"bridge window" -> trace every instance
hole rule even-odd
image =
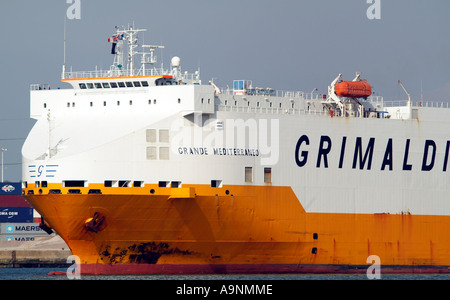
[[[113,82],[110,83],[112,89],[113,88],[117,88],[118,87],[117,83]]]
[[[87,83],[88,90],[89,89],[94,89],[94,84],[92,83]]]
[[[123,82],[119,82],[118,84],[119,88],[125,88],[125,83]]]
[[[110,88],[110,87],[109,83],[103,83],[102,86],[103,84],[103,88]]]
[[[95,83],[95,88],[99,89],[103,88],[102,87],[101,83]]]
[[[147,81],[141,81],[142,86],[144,87],[148,87],[149,85]]]
[[[139,81],[134,81],[133,83],[135,87],[141,87],[141,85]]]
[[[133,87],[133,83],[131,82],[126,82],[126,86],[129,87]]]
[[[80,89],[87,89],[86,84],[84,83],[80,83],[79,85]]]

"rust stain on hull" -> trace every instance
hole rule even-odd
[[[133,244],[125,248],[118,247],[112,250],[110,245],[105,246],[104,249],[99,251],[101,259],[104,263],[111,264],[119,264],[123,263],[132,264],[156,264],[162,255],[192,255],[190,251],[171,247],[169,243],[147,242],[145,243],[141,243]]]

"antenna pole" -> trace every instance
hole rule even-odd
[[[66,60],[66,21],[67,17],[65,15],[64,20],[64,56],[63,60],[62,75],[62,79],[65,79]]]

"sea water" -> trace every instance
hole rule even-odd
[[[269,281],[292,280],[369,280],[365,274],[353,274],[349,275],[341,274],[263,274],[259,275],[95,275],[81,275],[80,280],[169,280],[173,281],[180,280],[193,280],[197,281],[202,280],[229,281]],[[0,268],[0,280],[71,280],[65,275],[48,275],[52,272],[66,272],[68,269],[58,268]],[[450,280],[450,274],[381,274],[381,280]]]

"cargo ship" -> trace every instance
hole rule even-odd
[[[250,80],[235,80],[231,87],[220,88],[212,81],[202,83],[199,70],[191,73],[182,70],[180,57],[172,57],[169,69],[157,65],[157,53],[163,46],[143,45],[138,49],[138,37],[144,31],[130,26],[117,29],[109,40],[114,61],[108,70],[68,72],[63,65],[62,82],[71,86],[66,89],[52,89],[46,84],[31,85],[30,117],[37,120],[23,145],[23,194],[42,217],[40,226],[50,233],[56,231],[79,259],[80,274],[207,274],[260,273],[363,273],[374,262],[369,258],[377,256],[383,273],[450,273],[450,203],[449,194],[450,108],[413,102],[406,90],[407,100],[387,101],[374,93],[370,84],[359,74],[345,81],[343,74],[323,74],[331,80],[326,94],[259,88]]]

